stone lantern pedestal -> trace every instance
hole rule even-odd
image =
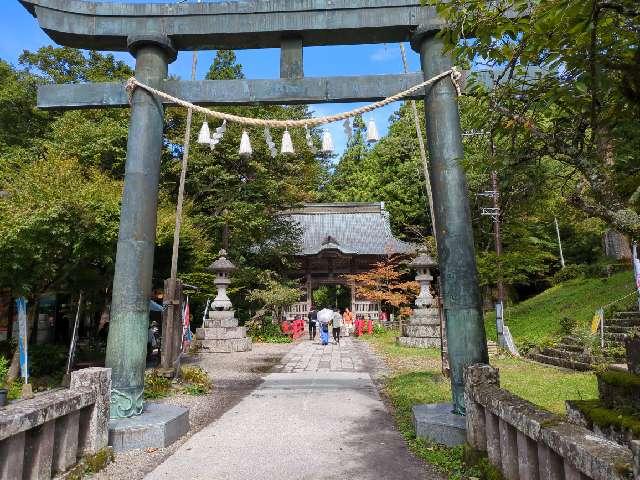
[[[441,347],[441,332],[439,310],[434,305],[434,299],[430,290],[430,284],[433,279],[429,270],[437,265],[435,262],[426,252],[420,251],[418,257],[409,265],[417,271],[416,281],[421,285],[421,291],[415,302],[416,307],[408,321],[402,328],[401,336],[397,338],[397,343],[402,346],[420,348],[437,347]]]
[[[196,330],[196,338],[200,341],[204,353],[225,353],[251,351],[252,347],[252,340],[247,336],[246,327],[239,325],[232,308],[232,304],[226,293],[226,289],[231,282],[230,273],[236,268],[226,257],[226,251],[221,250],[219,258],[208,268],[217,274],[214,283],[218,291],[217,295],[212,304],[212,309],[209,313],[209,318],[205,320],[203,327]]]

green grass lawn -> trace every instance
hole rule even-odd
[[[391,330],[382,334],[362,337],[368,342],[382,355],[392,372],[385,384],[385,392],[394,409],[394,414],[399,431],[403,434],[409,446],[414,453],[447,474],[449,479],[459,479],[472,477],[487,478],[486,471],[491,470],[486,462],[474,467],[466,466],[463,461],[463,447],[447,448],[416,438],[412,422],[412,407],[417,404],[451,401],[450,381],[442,375],[440,369],[440,353],[438,349],[417,349],[395,346],[396,332]],[[491,363],[499,368],[502,387],[541,407],[558,414],[565,414],[565,399],[592,399],[597,397],[597,386],[594,374],[573,372],[545,366],[521,359],[506,357],[492,359]]]
[[[516,342],[520,344],[525,340],[532,343],[537,344],[561,334],[559,324],[560,320],[564,317],[575,318],[581,328],[586,328],[590,323],[596,310],[604,305],[620,298],[632,291],[636,287],[631,271],[617,272],[609,278],[602,279],[592,278],[575,279],[559,284],[528,300],[506,309],[505,315],[507,324]],[[485,322],[488,339],[496,340],[495,312],[487,313]]]

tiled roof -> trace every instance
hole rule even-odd
[[[303,232],[300,255],[315,255],[324,250],[338,250],[346,254],[379,255],[415,252],[415,247],[411,244],[396,239],[391,231],[388,212],[384,209],[384,203],[350,203],[306,204],[302,208],[283,212],[294,221],[299,224]]]

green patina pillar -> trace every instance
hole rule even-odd
[[[124,418],[141,414],[143,409],[144,372],[146,364],[146,355],[150,293],[151,289],[156,229],[159,175],[163,135],[163,106],[157,99],[142,89],[135,89],[131,102],[131,114],[128,138],[125,177],[113,289],[111,315],[106,358],[106,366],[112,369],[112,386],[110,412],[111,418]],[[141,82],[155,86],[167,78],[168,64],[176,59],[176,53],[167,37],[159,34],[129,37],[127,46],[136,59],[135,76]]]
[[[430,177],[432,185],[437,239],[443,301],[447,328],[448,351],[450,364],[454,412],[460,414],[465,413],[463,372],[466,366],[476,363],[488,363],[488,356],[476,266],[473,235],[465,174],[461,162],[464,156],[457,96],[456,90],[450,79],[445,78],[428,88],[425,98],[426,129],[430,159]],[[412,40],[412,46],[421,56],[422,69],[427,79],[451,68],[451,58],[443,52],[443,42],[432,29],[422,28],[417,30]]]

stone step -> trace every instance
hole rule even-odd
[[[585,363],[591,363],[591,355],[583,352],[568,351],[558,348],[550,347],[543,349],[542,354],[549,357],[553,357],[561,359],[568,359],[574,361]]]
[[[233,327],[229,328],[198,328],[196,331],[196,338],[199,340],[217,340],[236,339],[245,338],[247,335],[246,327]]]
[[[604,333],[618,333],[631,334],[635,329],[635,327],[631,326],[609,325],[608,326],[605,322],[604,329]]]
[[[401,346],[415,348],[440,348],[441,344],[440,338],[413,337],[400,336],[396,340],[397,344]]]
[[[204,328],[233,328],[238,327],[238,319],[232,317],[232,318],[223,319],[205,320],[204,323]]]
[[[606,341],[610,341],[617,342],[621,344],[623,344],[627,336],[627,334],[623,333],[609,333],[605,332],[603,336]]]
[[[583,339],[569,335],[561,337],[561,343],[565,344],[566,345],[572,345],[583,346],[584,342]]]
[[[530,354],[529,356],[531,359],[541,363],[579,371],[588,371],[592,369],[592,365],[588,363],[574,361],[567,359],[552,357],[541,354]]]
[[[614,318],[625,318],[636,319],[640,320],[640,311],[629,311],[625,312],[615,312],[613,315]]]
[[[437,338],[439,341],[440,335],[440,325],[412,325],[403,326],[403,332],[404,336],[409,337],[420,337]]]
[[[577,345],[560,343],[556,344],[555,348],[576,353],[582,353],[584,350],[584,346],[580,345]]]
[[[640,413],[640,376],[628,372],[614,371],[609,370],[597,372],[599,397],[601,401],[607,408],[616,409],[628,409],[631,413],[636,414]]]
[[[252,348],[252,342],[250,338],[243,338],[241,339],[213,340],[202,340],[200,341],[203,348],[200,353],[229,353],[250,351]]]
[[[630,318],[605,318],[605,323],[604,321],[605,326],[610,325],[622,326],[633,327],[640,327],[640,319]]]

